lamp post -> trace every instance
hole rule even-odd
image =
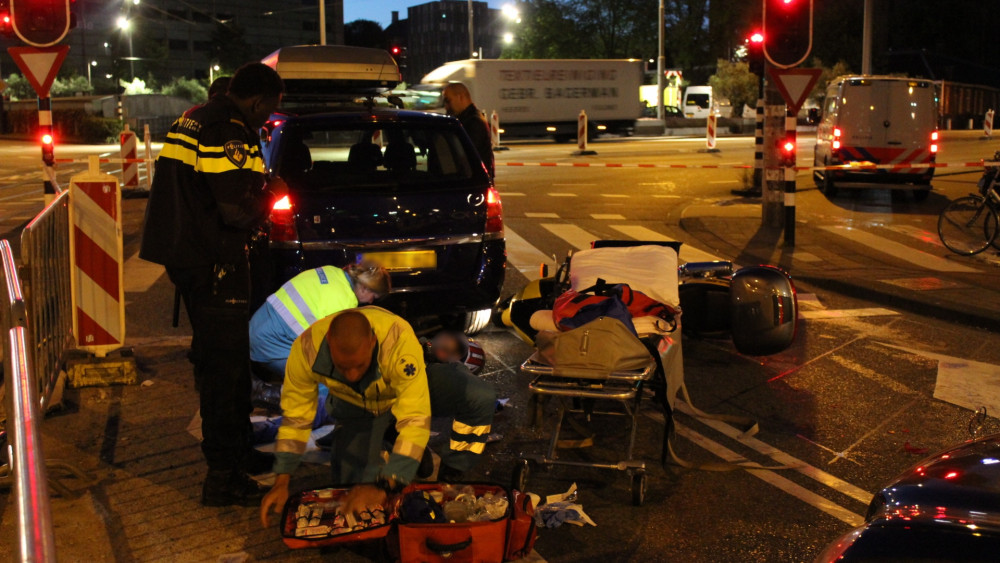
[[[134,61],[132,37],[130,32],[131,24],[130,20],[123,15],[118,17],[117,22],[118,27],[122,32],[128,36],[129,54],[130,81],[134,81]]]
[[[87,71],[87,77],[88,83],[91,87],[93,86],[92,81],[92,68],[97,66],[97,60],[92,60],[86,65]]]
[[[217,64],[212,64],[209,68],[209,83],[210,87],[211,85],[214,81],[214,74],[220,70],[220,66]]]

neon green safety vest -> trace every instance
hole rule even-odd
[[[333,266],[324,266],[300,273],[284,284],[275,293],[268,297],[267,301],[285,322],[296,334],[300,334],[317,320],[346,309],[357,307],[358,301],[348,276],[343,270]]]

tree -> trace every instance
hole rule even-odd
[[[584,36],[577,23],[575,8],[564,0],[529,0],[520,5],[522,14],[522,22],[516,34],[514,44],[504,48],[501,58],[527,59],[590,58],[592,45]]]
[[[381,25],[375,21],[360,19],[348,23],[344,25],[344,36],[346,45],[353,46],[376,48],[386,48],[386,40],[384,31]]]
[[[234,69],[255,58],[245,38],[245,31],[243,27],[234,23],[226,23],[218,22],[215,27],[210,37],[212,58],[225,68]]]
[[[658,17],[658,0],[573,0],[571,4],[578,19],[580,27],[586,37],[592,38],[591,52],[598,58],[620,58],[633,57],[645,59],[658,53],[656,28]]]
[[[808,97],[822,107],[825,97],[827,87],[831,81],[840,76],[851,74],[851,70],[848,64],[844,60],[840,60],[831,67],[825,67],[819,58],[813,57],[811,60],[811,68],[822,68],[822,73],[810,93]]]
[[[747,63],[743,62],[731,62],[725,59],[718,59],[716,73],[710,77],[708,81],[715,95],[719,98],[725,98],[730,101],[734,117],[742,117],[744,104],[755,104],[758,92],[758,77],[749,71]]]

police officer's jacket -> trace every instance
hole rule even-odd
[[[194,267],[218,264],[233,264],[245,259],[245,247],[250,235],[265,220],[272,201],[270,193],[265,190],[264,166],[257,133],[248,128],[238,107],[227,96],[219,96],[174,121],[156,163],[156,170],[147,205],[140,255],[145,260],[173,267]]]
[[[343,269],[328,265],[302,272],[283,284],[280,289],[268,297],[264,305],[255,312],[250,323],[250,352],[252,360],[262,362],[287,358],[294,339],[316,321],[333,313],[359,306],[350,277]]]
[[[367,306],[351,310],[360,312],[366,316],[378,341],[374,351],[372,365],[359,382],[351,384],[333,366],[326,337],[331,322],[340,312],[323,318],[312,325],[295,340],[287,364],[281,399],[283,419],[277,435],[275,473],[291,474],[298,465],[311,432],[318,396],[318,383],[328,385],[330,396],[374,417],[391,411],[396,420],[398,435],[388,460],[380,474],[404,483],[413,480],[430,435],[431,410],[426,371],[422,349],[410,325],[400,317],[378,307]]]

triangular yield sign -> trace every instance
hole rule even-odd
[[[802,105],[806,99],[822,73],[822,69],[803,69],[799,68],[781,69],[770,67],[770,74],[785,102],[789,112],[793,115],[797,114]]]
[[[69,45],[57,45],[48,47],[9,47],[8,52],[36,92],[39,98],[47,98],[53,82],[69,50]]]

